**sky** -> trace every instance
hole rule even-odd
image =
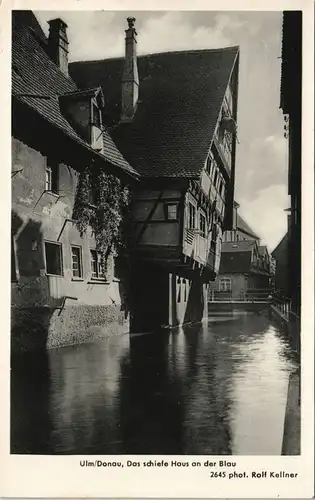
[[[236,173],[235,198],[240,205],[239,212],[267,246],[271,252],[285,234],[287,225],[287,212],[283,211],[290,206],[287,191],[287,141],[284,137],[284,122],[282,112],[279,108],[280,97],[281,41],[282,12],[212,11],[130,11],[126,12],[122,11],[36,11],[35,14],[46,34],[48,33],[47,20],[60,17],[68,24],[69,56],[70,61],[102,59],[124,55],[124,31],[127,27],[126,18],[131,15],[135,17],[138,36],[137,52],[141,54],[176,50],[207,49],[236,45],[240,45],[240,63],[238,113],[238,135],[239,141],[236,154]]]

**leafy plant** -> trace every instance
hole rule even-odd
[[[105,172],[102,169],[94,167],[87,167],[80,175],[77,188],[73,212],[73,218],[81,235],[90,227],[95,238],[97,250],[102,253],[106,260],[112,248],[118,251],[123,247],[127,248],[127,230],[125,222],[126,217],[131,200],[131,194],[128,186],[123,185],[119,179],[113,175]]]

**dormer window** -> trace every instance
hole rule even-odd
[[[102,123],[101,110],[99,106],[99,101],[95,97],[91,102],[91,145],[95,150],[99,151],[103,151],[103,138]]]
[[[79,90],[65,94],[59,97],[60,108],[63,114],[73,128],[81,137],[85,141],[95,150],[101,152],[103,149],[103,139],[102,116],[101,111],[104,105],[104,99],[101,87],[85,90]]]
[[[99,108],[95,102],[92,102],[92,121],[91,119],[92,124],[101,129],[101,113]]]

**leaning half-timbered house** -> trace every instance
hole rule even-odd
[[[101,86],[107,103],[104,119],[116,144],[133,168],[141,174],[141,182],[135,193],[133,207],[134,228],[133,251],[133,328],[144,329],[161,324],[172,326],[192,321],[198,321],[207,316],[206,286],[218,273],[220,263],[222,232],[232,227],[235,163],[239,52],[238,46],[220,49],[171,52],[136,56],[137,36],[134,18],[128,18],[125,58],[72,63],[69,71],[79,87]]]

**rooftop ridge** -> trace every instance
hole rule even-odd
[[[212,53],[232,50],[233,49],[239,51],[240,47],[239,45],[229,46],[220,48],[210,49],[200,49],[182,50],[159,52],[154,52],[146,54],[138,54],[136,59],[142,59],[147,57],[158,56],[164,56],[169,54],[174,55],[181,54],[206,53]],[[118,56],[99,59],[87,60],[83,60],[73,61],[69,64],[84,64],[99,63],[124,59],[124,55]]]

